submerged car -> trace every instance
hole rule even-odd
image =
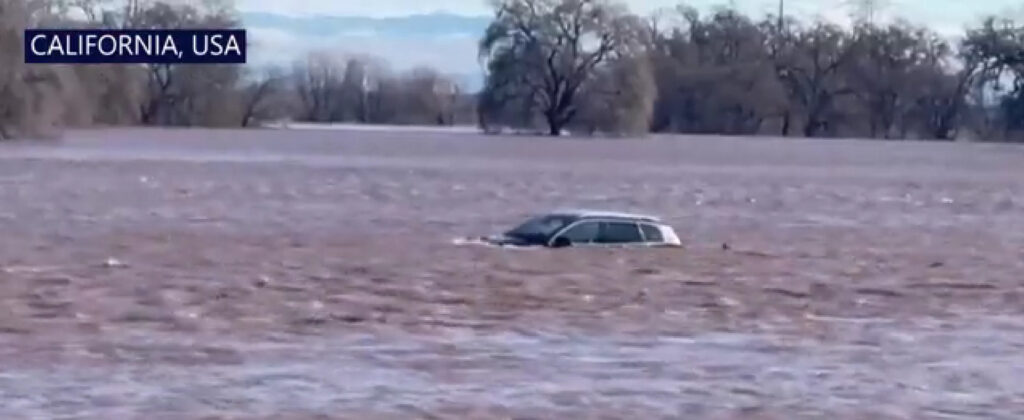
[[[674,229],[654,216],[614,212],[581,210],[569,210],[552,212],[533,217],[511,230],[499,235],[482,238],[483,242],[504,246],[541,246],[555,248],[582,246],[634,246],[657,247],[680,247],[681,243]]]

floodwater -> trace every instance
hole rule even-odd
[[[63,142],[0,144],[0,418],[647,418],[780,419],[807,418],[1023,418],[1024,404],[1024,148],[1007,145],[679,137],[636,140],[590,140],[486,137],[464,132],[325,130],[118,130],[72,131]],[[628,249],[513,250],[456,244],[455,238],[500,232],[534,212],[557,208],[597,208],[658,214],[679,230],[685,249]]]

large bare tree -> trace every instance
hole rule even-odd
[[[579,111],[578,99],[582,90],[594,79],[598,69],[617,58],[630,54],[636,45],[639,33],[639,19],[625,11],[624,7],[601,0],[504,0],[495,3],[496,15],[480,44],[481,56],[486,60],[488,67],[487,89],[504,91],[509,100],[527,104],[542,115],[550,135],[558,135],[576,116]]]

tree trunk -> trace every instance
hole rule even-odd
[[[549,129],[548,135],[553,136],[559,136],[565,123],[562,119],[556,116],[554,112],[546,112],[546,118]]]
[[[816,136],[819,128],[819,123],[814,117],[810,117],[807,122],[804,128],[804,136],[807,138],[812,138]]]
[[[252,121],[254,117],[255,111],[255,103],[250,101],[247,105],[243,113],[241,120],[241,127],[248,127]]]
[[[551,136],[560,136],[562,130],[561,129],[561,125],[558,123],[553,121],[549,121],[549,133],[547,133]]]

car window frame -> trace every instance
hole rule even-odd
[[[618,223],[633,224],[637,229],[640,234],[641,241],[637,242],[607,243],[600,243],[593,241],[585,243],[573,243],[573,246],[581,245],[588,246],[612,246],[635,245],[640,245],[645,244],[642,230],[640,227],[641,221],[633,219],[601,218],[582,218],[569,224],[551,236],[548,242],[548,246],[553,246],[556,240],[561,237],[570,230],[583,223]]]

